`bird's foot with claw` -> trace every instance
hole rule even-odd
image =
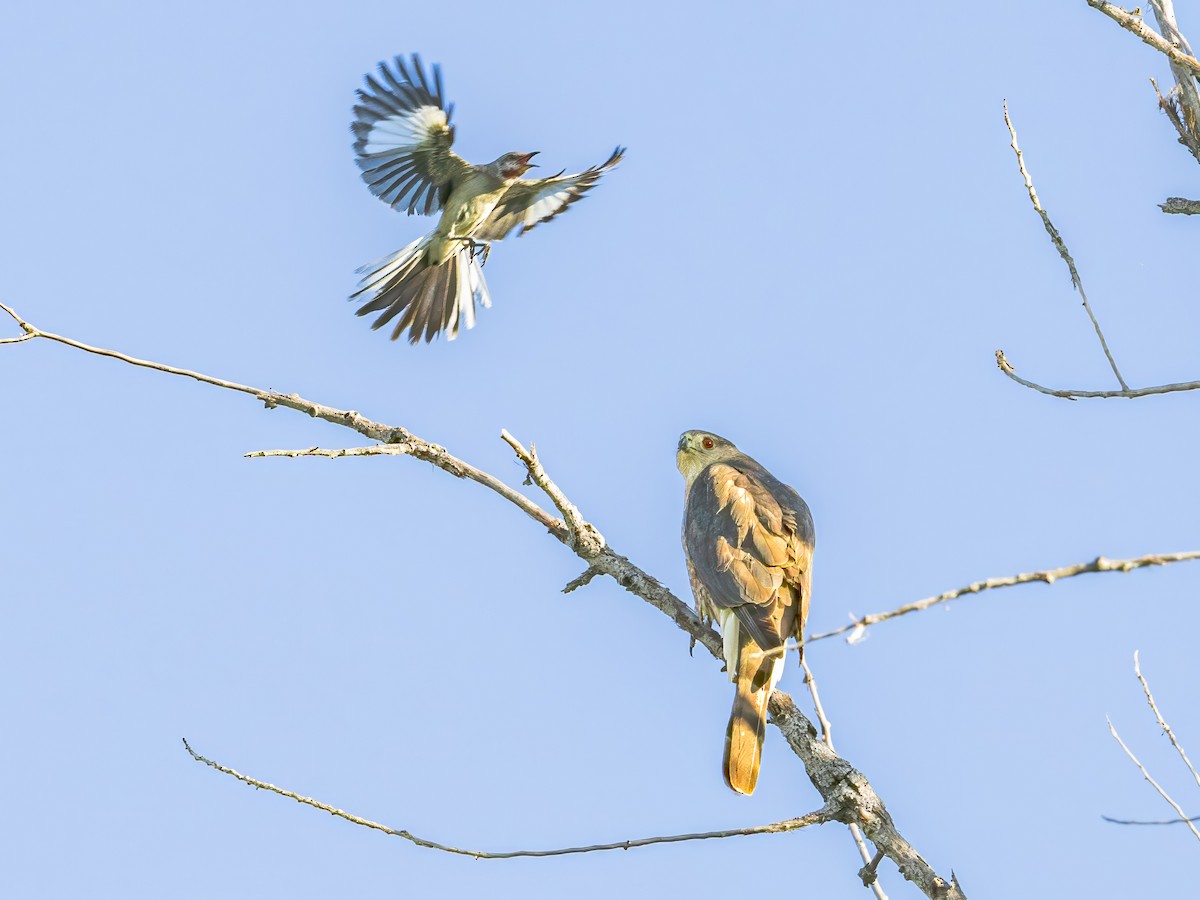
[[[466,244],[470,251],[472,259],[479,259],[481,266],[486,264],[490,251],[490,242],[480,242],[468,237],[464,237],[459,239]]]

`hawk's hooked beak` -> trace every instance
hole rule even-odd
[[[678,444],[677,451],[682,452],[689,448],[688,447],[687,439],[686,435],[681,435]]]

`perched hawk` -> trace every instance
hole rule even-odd
[[[394,340],[407,329],[410,344],[445,332],[449,341],[456,337],[460,326],[473,328],[476,303],[490,307],[490,297],[481,268],[492,242],[503,238],[518,226],[521,234],[563,212],[621,160],[624,150],[619,146],[604,163],[577,174],[527,180],[519,177],[531,168],[533,153],[510,152],[485,165],[471,165],[451,150],[455,130],[449,123],[452,107],[444,102],[440,71],[435,64],[431,79],[427,77],[416,54],[410,64],[398,56],[391,68],[380,62],[378,79],[365,75],[367,90],[359,90],[352,128],[357,162],[370,191],[396,209],[426,215],[443,211],[435,230],[396,252],[357,270],[365,274],[352,298],[367,301],[356,314],[380,313],[372,325],[376,330],[399,316],[390,337]]]
[[[801,640],[811,595],[811,566],[815,535],[810,512],[802,497],[725,439],[704,431],[687,431],[679,438],[677,464],[686,481],[683,543],[698,614],[719,624],[727,670],[737,688],[725,739],[724,768],[726,782],[736,793],[751,794],[756,786],[765,731],[767,702],[783,671],[785,641]]]

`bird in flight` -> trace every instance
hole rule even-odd
[[[379,314],[371,326],[376,330],[397,318],[390,337],[395,340],[407,329],[410,344],[443,333],[452,341],[461,327],[474,327],[476,305],[491,307],[490,295],[481,269],[492,244],[519,227],[519,235],[563,212],[621,160],[625,149],[618,146],[605,162],[576,174],[523,180],[537,152],[508,152],[486,165],[472,165],[451,151],[455,128],[449,124],[453,107],[445,103],[439,66],[434,65],[429,79],[415,53],[410,63],[397,56],[390,67],[381,61],[377,76],[365,75],[366,89],[358,91],[352,126],[357,164],[371,192],[397,210],[428,215],[442,211],[436,229],[407,246],[358,270],[363,276],[351,299],[365,301],[356,315]]]
[[[700,616],[719,625],[727,670],[736,690],[726,734],[723,765],[726,783],[737,793],[752,794],[757,781],[765,732],[767,702],[782,674],[787,639],[800,640],[810,604],[812,558],[815,536],[810,510],[795,490],[780,481],[726,439],[705,431],[686,431],[678,442],[677,463],[686,483],[683,541],[690,581]]]

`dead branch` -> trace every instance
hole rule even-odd
[[[1200,200],[1192,200],[1184,198],[1173,197],[1167,199],[1165,202],[1159,205],[1164,213],[1173,214],[1200,215]]]
[[[280,795],[346,820],[354,824],[407,840],[418,846],[479,859],[503,859],[558,856],[610,850],[624,850],[656,844],[672,843],[747,835],[784,833],[823,823],[831,817],[825,809],[815,811],[804,816],[765,825],[736,829],[634,839],[610,843],[558,849],[503,851],[499,852],[465,849],[439,843],[419,837],[406,830],[393,828],[358,816],[316,800],[243,774],[199,754],[192,749],[187,740],[183,739],[184,747],[194,760],[232,777],[250,786]]]
[[[1200,787],[1200,776],[1176,738],[1173,731],[1161,713],[1158,707],[1147,681],[1141,673],[1139,655],[1135,650],[1134,657],[1134,663],[1135,673],[1158,724],[1168,738],[1199,787]]]
[[[1191,822],[1200,822],[1200,816],[1196,816],[1185,819],[1177,818],[1162,820],[1133,820],[1119,819],[1103,815],[1101,815],[1102,820],[1114,824],[1140,826],[1162,826],[1180,824]]]
[[[498,479],[451,455],[445,448],[420,439],[406,429],[372,421],[357,413],[315,403],[295,395],[268,391],[96,347],[33,327],[8,307],[0,304],[28,336],[50,340],[88,352],[254,396],[268,408],[285,407],[352,429],[384,444],[404,446],[402,454],[424,460],[456,477],[471,479],[507,499],[587,562],[590,569],[613,578],[627,590],[659,609],[719,660],[723,658],[721,638],[669,590],[603,541],[602,535],[579,515],[576,530]],[[939,900],[963,900],[965,896],[955,878],[944,880],[897,830],[888,811],[863,774],[816,737],[815,729],[786,693],[776,689],[768,705],[775,724],[804,765],[809,778],[825,801],[821,819],[858,824],[866,836],[927,896]],[[198,756],[198,760],[246,783],[268,789],[337,815],[341,811],[255,780]],[[436,849],[479,855],[473,851],[459,851],[396,831],[396,835]],[[377,830],[395,831],[346,813],[340,817]],[[541,487],[550,496],[559,489],[547,477]],[[594,534],[595,544],[579,538],[585,533]],[[536,470],[522,457],[533,479]]]
[[[872,855],[867,847],[860,828],[855,822],[848,826],[865,866],[859,873],[865,885],[870,887],[878,900],[889,900],[877,878],[877,867],[882,857],[882,851]],[[825,713],[820,697],[818,687],[807,658],[800,654],[800,661],[805,674],[805,682],[809,689],[816,714],[822,730],[822,739],[831,749],[835,750],[832,738],[832,727]]]
[[[987,590],[1037,582],[1052,584],[1058,580],[1088,573],[1111,572],[1127,572],[1142,568],[1200,559],[1200,551],[1186,551],[1172,554],[1152,554],[1131,559],[1110,559],[1100,556],[1090,562],[1070,565],[1057,568],[983,580],[902,606],[887,612],[872,614],[855,618],[851,623],[831,631],[807,637],[806,642],[812,642],[851,632],[846,642],[856,643],[864,638],[866,627],[954,600],[967,595],[980,593]]]
[[[1072,400],[1098,398],[1124,398],[1131,399],[1151,395],[1194,390],[1200,388],[1200,381],[1185,382],[1135,389],[1131,389],[1121,375],[1085,293],[1076,265],[1064,241],[1042,206],[1027,169],[1005,101],[1003,105],[1005,122],[1011,137],[1011,144],[1030,199],[1057,251],[1068,267],[1073,285],[1080,295],[1082,304],[1090,319],[1107,360],[1120,385],[1121,390],[1101,391],[1049,388],[1017,375],[1014,367],[1007,359],[1003,350],[997,349],[995,355],[998,368],[1009,378],[1021,385],[1047,395]]]
[[[1132,13],[1103,0],[1088,0],[1088,4],[1106,15],[1147,44],[1167,56],[1175,84],[1164,96],[1152,78],[1159,107],[1167,116],[1177,134],[1179,143],[1200,163],[1200,92],[1197,88],[1197,82],[1200,78],[1200,64],[1192,53],[1192,49],[1178,27],[1172,0],[1147,0],[1159,28],[1157,33],[1145,23],[1140,13],[1140,8]],[[1177,202],[1182,198],[1172,198],[1160,206],[1163,212],[1172,213],[1194,214],[1200,205],[1193,201]]]
[[[1178,46],[1169,42],[1148,26],[1139,15],[1135,15],[1105,0],[1087,0],[1088,5],[1109,17],[1150,46],[1167,56],[1171,61],[1187,69],[1193,76],[1200,76],[1200,60],[1182,51]]]
[[[1073,285],[1080,295],[1084,309],[1092,323],[1104,353],[1123,391],[1130,390],[1120,372],[1110,351],[1097,319],[1090,306],[1074,261],[1064,241],[1041,204],[1030,176],[1026,168],[1023,154],[1018,144],[1016,133],[1009,114],[1006,99],[1003,103],[1004,120],[1011,137],[1010,145],[1016,156],[1019,168],[1032,204],[1039,216],[1057,251],[1068,267]]]
[[[1195,390],[1200,388],[1200,381],[1182,382],[1136,389],[1113,391],[1098,391],[1075,389],[1056,389],[1043,386],[1015,374],[1015,369],[1006,357],[1003,350],[997,348],[995,355],[998,368],[1011,379],[1019,384],[1047,395],[1072,400],[1098,398],[1108,399],[1117,398],[1130,399],[1153,395]]]
[[[1177,813],[1196,837],[1200,841],[1200,832],[1192,820],[1188,818],[1183,810],[1150,774],[1121,738],[1110,720],[1108,720],[1110,732],[1113,737],[1140,771],[1143,776]]]

